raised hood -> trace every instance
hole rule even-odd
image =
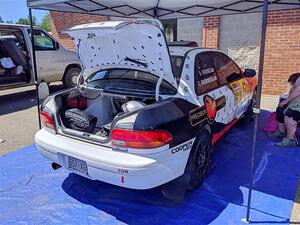
[[[157,26],[149,24],[134,22],[123,22],[112,21],[108,22],[104,22],[81,25],[76,26],[68,30],[67,33],[73,38],[78,49],[79,56],[83,67],[85,69],[106,68],[129,68],[146,71],[163,78],[175,87],[177,86],[174,76],[173,77],[171,62],[168,47],[162,30]],[[86,74],[84,78],[86,78],[90,74]]]

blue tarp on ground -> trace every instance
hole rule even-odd
[[[68,172],[64,169],[53,171],[48,160],[39,155],[33,145],[0,158],[0,224],[135,224],[139,225],[148,224],[245,224],[240,221],[246,215],[247,191],[253,129],[253,125],[237,126],[215,147],[210,174],[202,186],[197,190],[187,194],[185,199],[181,204],[176,204],[163,198],[159,188],[141,191],[125,189],[97,181],[93,181]],[[264,112],[261,117],[258,139],[251,217],[252,221],[259,224],[288,224],[294,199],[300,172],[300,148],[280,149],[260,130],[266,120],[268,113]]]

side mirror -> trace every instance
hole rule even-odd
[[[38,95],[41,102],[45,100],[49,95],[49,88],[47,83],[45,82],[41,82],[38,87]]]
[[[60,46],[58,42],[56,40],[55,45],[55,49],[58,50],[59,50]]]
[[[242,74],[246,77],[254,77],[256,75],[256,71],[253,69],[247,69],[249,68],[245,69],[244,73]]]

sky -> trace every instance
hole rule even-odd
[[[2,17],[3,21],[13,21],[14,23],[18,21],[19,18],[27,18],[29,13],[28,11],[27,4],[27,0],[0,0],[0,16]],[[42,10],[32,10],[33,14],[38,20],[39,23],[43,17],[48,13],[48,11]]]

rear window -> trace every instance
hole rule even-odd
[[[142,71],[125,69],[110,69],[108,70],[101,70],[93,74],[87,78],[86,83],[87,87],[91,87],[100,89],[110,92],[117,91],[129,93],[144,93],[147,95],[155,95],[155,89],[159,78],[153,74]],[[170,84],[167,81],[163,80],[160,87],[160,94],[165,95],[172,95],[176,94],[177,90]]]

